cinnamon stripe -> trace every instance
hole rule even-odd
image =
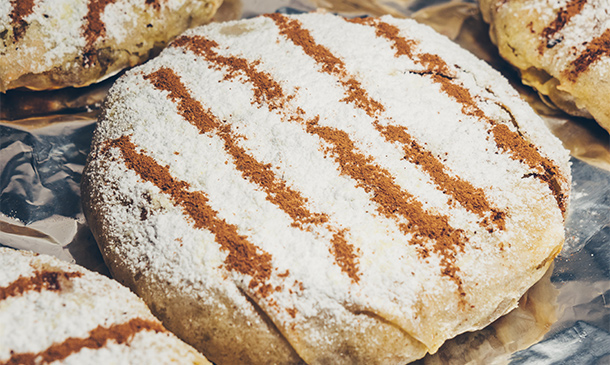
[[[307,199],[302,197],[298,191],[293,190],[286,185],[285,181],[278,179],[273,172],[270,164],[263,164],[247,153],[243,148],[236,145],[228,126],[224,126],[218,133],[225,142],[225,148],[234,159],[237,169],[242,172],[243,176],[259,186],[267,193],[267,199],[275,205],[279,207],[291,217],[296,226],[303,228],[303,224],[311,224],[318,225],[328,221],[328,215],[321,213],[313,213],[308,210],[305,205]]]
[[[103,38],[106,34],[106,28],[104,23],[101,19],[101,15],[107,6],[117,2],[117,0],[90,0],[88,4],[88,11],[85,17],[85,23],[83,28],[83,32],[86,42],[84,49],[84,64],[89,65],[93,63],[97,60],[97,56],[94,45],[99,38]],[[159,10],[161,0],[145,0],[145,4],[152,6],[154,9]]]
[[[116,2],[118,0],[90,0],[88,4],[88,11],[85,17],[85,22],[83,32],[86,42],[84,50],[84,61],[85,65],[90,65],[96,61],[97,54],[95,53],[94,44],[97,39],[106,36],[106,31],[105,24],[101,19],[101,15],[106,7],[107,6]]]
[[[462,230],[451,228],[447,217],[434,215],[427,213],[420,202],[394,182],[394,178],[388,171],[373,163],[373,158],[357,152],[353,142],[346,132],[330,127],[318,125],[319,117],[306,123],[306,132],[319,136],[330,145],[329,151],[334,157],[339,166],[342,173],[354,179],[359,187],[372,195],[372,200],[377,204],[379,212],[387,217],[396,219],[405,218],[409,223],[399,223],[400,229],[405,233],[412,233],[415,237],[414,242],[420,246],[420,252],[425,258],[429,253],[425,244],[427,240],[434,241],[432,251],[441,257],[442,273],[448,276],[455,281],[461,294],[465,295],[461,286],[461,280],[457,274],[459,270],[455,264],[455,256],[458,250],[463,252],[467,240]]]
[[[267,195],[266,199],[289,215],[293,221],[293,225],[301,229],[305,229],[304,225],[310,224],[317,225],[322,225],[328,222],[328,216],[323,213],[312,213],[306,207],[307,199],[301,196],[299,192],[292,189],[273,172],[270,164],[264,164],[258,161],[237,144],[237,138],[231,130],[229,125],[222,125],[218,120],[209,110],[205,110],[201,103],[192,97],[178,76],[170,69],[164,67],[144,77],[152,83],[157,89],[169,92],[169,98],[178,104],[179,113],[190,123],[199,129],[200,133],[214,132],[222,138],[225,143],[225,149],[233,159],[236,167],[241,172],[243,177],[256,184],[263,189]],[[359,281],[359,273],[356,261],[356,249],[344,239],[344,233],[334,233],[332,242],[334,247],[331,251],[336,259],[340,268],[355,282]],[[338,231],[331,227],[326,227],[331,231]]]
[[[385,110],[383,105],[370,97],[366,91],[356,79],[348,75],[342,60],[335,56],[325,47],[316,43],[308,30],[301,27],[301,23],[295,19],[291,19],[279,13],[263,15],[272,19],[276,24],[280,30],[280,34],[285,36],[296,45],[301,47],[305,53],[322,66],[322,70],[327,73],[338,77],[347,94],[341,101],[352,103],[372,117]]]
[[[194,226],[199,229],[204,228],[210,231],[215,236],[215,240],[228,255],[225,261],[228,270],[233,270],[252,277],[249,287],[258,291],[261,296],[267,296],[273,288],[267,282],[272,272],[271,255],[263,251],[259,254],[257,246],[248,241],[247,237],[239,234],[235,225],[227,223],[224,219],[219,218],[217,212],[213,210],[205,193],[197,191],[193,192],[188,190],[189,186],[187,182],[179,180],[171,176],[168,167],[159,165],[153,158],[138,152],[128,136],[123,136],[109,142],[106,148],[113,147],[118,148],[122,153],[126,166],[137,173],[143,180],[151,182],[163,192],[171,197],[175,204],[181,206],[184,211],[194,222]]]
[[[542,30],[541,35],[542,39],[538,49],[539,53],[542,54],[545,48],[552,48],[562,40],[562,38],[558,39],[551,39],[555,34],[562,30],[572,17],[580,13],[587,2],[587,0],[571,0],[564,7],[559,10],[555,19],[546,27]]]
[[[448,174],[444,165],[428,151],[424,150],[407,132],[405,127],[389,125],[384,127],[375,121],[375,127],[385,138],[389,142],[396,142],[401,144],[405,153],[405,159],[412,163],[420,166],[423,170],[427,172],[437,186],[441,187],[444,193],[452,196],[466,209],[486,219],[486,213],[491,212],[491,219],[495,226],[502,230],[505,228],[505,213],[491,207],[485,196],[484,190],[473,187],[469,182]],[[488,230],[493,231],[491,227]]]
[[[267,74],[259,72],[247,60],[236,57],[227,57],[219,55],[213,48],[218,47],[218,43],[200,36],[189,37],[185,36],[181,36],[172,42],[172,46],[181,47],[188,49],[197,55],[203,57],[215,67],[220,70],[224,68],[226,70],[225,79],[228,80],[237,78],[243,75],[254,85],[254,96],[257,103],[262,105],[266,102],[270,110],[281,107],[284,96],[281,86]]]
[[[424,66],[427,72],[450,77],[453,73],[442,59],[437,55],[425,53],[418,53],[413,50],[418,43],[414,40],[401,37],[399,28],[390,24],[380,21],[376,18],[367,17],[365,18],[360,18],[346,19],[346,21],[357,24],[366,25],[374,27],[377,37],[384,38],[391,42],[391,46],[394,50],[397,57],[403,55],[418,62]]]
[[[102,327],[101,325],[90,331],[88,338],[80,338],[72,337],[65,340],[61,343],[55,344],[43,351],[38,353],[29,353],[13,354],[5,365],[23,365],[46,364],[65,359],[74,353],[76,353],[86,348],[93,349],[99,349],[106,346],[110,342],[115,342],[119,344],[129,344],[133,338],[135,334],[143,331],[166,332],[162,325],[157,321],[146,320],[139,318],[134,318],[125,323],[113,325],[109,327]]]
[[[406,51],[404,44],[413,44],[399,35],[400,30],[394,26],[375,19],[369,19],[360,23],[375,27],[378,36],[382,37],[392,42],[396,57],[412,53],[417,60],[427,69],[426,73],[430,74],[432,80],[440,85],[442,91],[462,105],[462,112],[489,123],[491,127],[489,131],[493,136],[498,147],[509,153],[512,158],[524,163],[537,172],[531,175],[546,183],[554,196],[560,209],[565,217],[566,203],[566,197],[557,179],[560,178],[559,169],[551,160],[541,155],[536,146],[524,140],[520,134],[509,129],[506,125],[498,123],[487,116],[478,106],[468,89],[461,85],[452,78],[449,66],[439,56],[425,53],[416,53],[410,48]]]
[[[35,271],[34,276],[26,277],[21,277],[7,286],[5,287],[0,287],[0,301],[4,300],[10,297],[19,296],[31,291],[42,292],[43,290],[54,291],[62,291],[62,285],[71,279],[81,277],[83,274],[79,272],[66,272],[44,271]]]
[[[23,19],[33,13],[34,4],[34,0],[11,0],[11,5],[12,9],[10,14],[11,22],[13,29],[13,33],[14,41],[17,42],[22,39],[25,33],[28,23]]]
[[[357,256],[353,245],[348,242],[345,237],[347,230],[343,230],[334,234],[331,240],[332,246],[331,251],[342,271],[346,273],[354,282],[358,282],[360,279],[360,275],[357,260]]]
[[[177,107],[181,116],[198,129],[202,134],[216,130],[220,127],[220,123],[212,114],[205,110],[199,102],[191,97],[189,92],[179,78],[172,69],[164,67],[148,75],[144,75],[144,79],[150,81],[156,89],[169,92],[168,98],[178,103]]]
[[[570,81],[574,82],[580,74],[588,70],[591,65],[603,57],[607,57],[610,56],[610,29],[606,29],[603,34],[589,42],[585,50],[578,58],[571,62],[570,67],[565,72]]]
[[[555,197],[561,212],[565,215],[567,199],[560,184],[557,180],[560,175],[558,167],[547,158],[540,155],[536,147],[531,143],[522,138],[519,134],[510,130],[507,125],[501,124],[494,124],[491,130],[495,141],[498,147],[510,153],[514,159],[526,164],[532,168],[541,172],[529,174],[548,184],[550,190]]]

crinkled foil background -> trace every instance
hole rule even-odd
[[[417,362],[424,364],[491,364],[500,363],[523,364],[610,364],[610,138],[607,132],[590,120],[568,117],[545,103],[532,90],[520,85],[517,73],[498,56],[487,35],[487,27],[481,20],[475,1],[420,0],[247,0],[227,0],[215,18],[218,21],[248,17],[267,12],[307,11],[322,8],[348,16],[392,14],[401,17],[410,16],[437,29],[501,71],[542,116],[553,133],[561,139],[572,155],[573,189],[566,226],[566,241],[563,250],[546,276],[521,299],[519,308],[482,330],[461,335],[449,341],[435,354]],[[108,271],[83,216],[80,204],[80,179],[101,102],[116,76],[93,87],[42,92],[12,91],[0,97],[0,245],[50,254],[108,275]]]

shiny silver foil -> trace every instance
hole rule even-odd
[[[487,27],[480,18],[475,1],[419,0],[290,0],[250,0],[243,4],[238,0],[226,0],[216,19],[223,20],[254,16],[266,12],[310,11],[320,7],[348,16],[381,15],[410,16],[433,27],[462,45],[505,74],[521,93],[543,117],[552,131],[572,153],[573,186],[566,224],[566,242],[551,271],[521,299],[519,308],[481,331],[461,335],[447,342],[437,354],[428,356],[418,362],[424,364],[610,364],[610,135],[592,121],[566,116],[541,102],[533,91],[520,85],[517,73],[499,58],[487,35]],[[88,88],[38,92],[28,91],[11,91],[0,95],[0,245],[53,255],[108,275],[108,271],[82,213],[79,185],[100,105],[114,78]]]

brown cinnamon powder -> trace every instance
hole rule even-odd
[[[21,277],[7,286],[5,287],[0,287],[0,301],[7,299],[9,297],[18,296],[31,291],[41,292],[45,290],[56,291],[62,291],[62,283],[71,279],[81,277],[83,274],[79,272],[66,272],[44,271],[35,271],[34,276],[26,277]]]
[[[300,227],[304,224],[318,224],[326,222],[328,218],[325,214],[313,213],[309,212],[305,206],[306,200],[299,192],[293,190],[282,180],[277,178],[270,164],[264,164],[258,161],[237,144],[237,137],[231,130],[228,124],[221,125],[217,118],[209,111],[204,109],[201,103],[191,97],[188,91],[179,78],[171,69],[163,68],[143,78],[151,80],[156,88],[170,92],[169,97],[174,101],[178,102],[180,114],[188,121],[199,129],[201,133],[214,132],[225,141],[225,149],[232,157],[237,168],[246,179],[259,185],[267,194],[267,199],[287,213]]]
[[[346,91],[347,95],[342,101],[353,103],[360,109],[365,111],[369,116],[373,117],[378,113],[384,110],[383,105],[370,97],[366,91],[356,79],[348,75],[345,69],[345,65],[341,59],[332,54],[332,52],[325,47],[315,42],[309,31],[301,27],[301,23],[295,19],[291,19],[278,13],[264,15],[274,20],[280,30],[280,34],[285,36],[296,45],[300,46],[304,52],[320,64],[324,72],[338,77],[342,85]]]
[[[101,15],[106,7],[108,5],[116,2],[118,0],[90,0],[88,4],[88,11],[85,17],[85,22],[83,32],[86,41],[86,45],[84,51],[85,58],[84,59],[85,65],[89,65],[95,62],[97,57],[94,51],[94,44],[98,38],[104,37],[106,33],[105,25],[101,19]]]
[[[306,207],[307,200],[301,196],[299,192],[292,189],[282,180],[275,175],[270,164],[264,164],[258,161],[237,144],[237,137],[232,131],[228,124],[221,125],[217,117],[207,110],[196,100],[192,97],[178,76],[170,69],[165,67],[143,77],[152,82],[157,89],[168,91],[170,100],[178,103],[179,112],[186,120],[198,128],[201,133],[214,132],[225,141],[225,149],[233,159],[237,169],[242,172],[242,176],[261,187],[267,193],[267,200],[280,208],[292,218],[294,226],[304,230],[306,224],[320,225],[328,223],[328,216],[323,213],[312,213]],[[351,261],[347,264],[340,264],[341,259],[337,258],[340,267],[351,277],[357,277],[357,266],[353,256]],[[353,250],[350,244],[344,251]]]
[[[382,104],[369,97],[365,89],[361,86],[360,82],[350,77],[349,79],[340,81],[342,85],[347,92],[347,96],[339,101],[343,102],[352,103],[358,108],[366,112],[370,117],[374,117],[379,113],[384,111],[385,109]]]
[[[536,147],[527,141],[516,132],[511,131],[508,127],[489,118],[478,106],[468,89],[461,85],[450,76],[451,72],[449,66],[438,56],[425,53],[416,53],[411,48],[408,52],[413,55],[412,59],[418,59],[427,69],[433,80],[441,86],[441,90],[462,105],[462,113],[475,117],[490,124],[492,127],[489,132],[493,134],[496,143],[499,147],[510,153],[512,158],[527,164],[531,169],[538,171],[542,169],[542,173],[535,175],[550,186],[549,188],[554,196],[561,211],[565,216],[566,198],[557,179],[562,179],[557,166],[549,159],[541,155]],[[385,31],[377,31],[379,35],[393,42],[396,51],[395,56],[405,55],[398,45],[406,42],[398,34],[398,30]],[[374,26],[378,29],[392,29],[392,26],[386,27],[384,22],[377,20],[366,24]]]
[[[559,184],[556,179],[560,178],[559,169],[551,160],[541,155],[535,145],[527,141],[518,133],[511,130],[504,124],[500,124],[486,116],[484,112],[477,105],[469,91],[464,87],[451,80],[439,75],[434,75],[433,79],[441,85],[441,90],[446,93],[455,100],[462,104],[462,112],[467,115],[473,116],[489,123],[492,127],[490,130],[498,147],[510,153],[512,158],[528,165],[531,169],[538,170],[542,170],[542,174],[535,175],[548,184],[551,191],[557,202],[559,209],[565,214],[566,205],[565,196]]]
[[[296,308],[287,308],[286,310],[288,313],[292,318],[296,318],[296,315],[298,312]]]
[[[128,136],[123,136],[108,143],[108,147],[115,147],[121,151],[127,167],[135,172],[145,181],[151,182],[164,193],[169,195],[176,204],[182,207],[185,212],[194,222],[195,228],[204,228],[211,231],[220,247],[229,253],[225,262],[228,270],[234,270],[252,277],[249,287],[257,290],[261,296],[269,295],[270,287],[267,283],[272,271],[271,254],[264,252],[258,253],[259,249],[255,245],[248,241],[246,236],[239,235],[237,227],[218,217],[218,213],[209,205],[207,196],[202,192],[192,192],[188,190],[189,184],[171,176],[168,167],[159,165],[153,158],[138,152]]]
[[[400,29],[397,27],[388,23],[382,22],[377,18],[365,18],[360,20],[356,19],[349,20],[352,22],[374,27],[376,31],[376,35],[381,38],[384,38],[391,42],[391,46],[395,51],[396,56],[405,56],[411,59],[419,61],[427,70],[427,72],[443,75],[449,77],[452,73],[447,65],[439,56],[426,53],[418,53],[413,50],[417,45],[416,41],[409,39],[400,36]]]
[[[426,250],[425,243],[428,239],[433,242],[433,251],[440,256],[444,272],[449,273],[451,278],[460,285],[456,272],[460,270],[455,265],[455,256],[458,250],[463,252],[467,239],[463,232],[450,226],[446,216],[428,214],[420,202],[394,182],[394,177],[386,170],[373,163],[373,159],[356,151],[354,144],[346,132],[330,127],[318,125],[318,118],[307,122],[306,128],[307,132],[318,136],[330,145],[329,151],[339,165],[342,173],[354,179],[359,187],[363,188],[366,192],[372,195],[371,200],[377,203],[379,212],[387,217],[397,219],[405,219],[410,223],[399,226],[406,233],[412,233],[416,236],[415,243],[421,245],[424,253]]]
[[[542,39],[538,49],[539,53],[543,55],[545,48],[552,48],[558,41],[552,42],[551,39],[555,34],[563,29],[570,19],[581,12],[587,0],[571,0],[564,7],[559,10],[555,19],[546,27],[542,30],[541,35]]]
[[[510,153],[514,159],[527,164],[531,168],[541,170],[541,173],[531,175],[547,183],[562,213],[565,216],[567,199],[558,181],[561,175],[557,166],[549,159],[541,155],[533,144],[528,142],[516,133],[512,131],[505,124],[496,124],[491,129],[494,139],[498,147]]]
[[[11,22],[13,29],[13,33],[14,41],[17,42],[22,39],[29,24],[23,19],[32,13],[35,4],[33,0],[11,0],[11,5],[12,9],[10,14]]]
[[[478,107],[469,90],[453,81],[441,75],[433,74],[431,76],[433,80],[441,86],[441,90],[463,106],[461,109],[464,114],[472,116],[487,121],[488,119],[482,110]]]
[[[260,72],[250,63],[245,59],[231,56],[227,57],[219,55],[214,49],[218,47],[218,43],[200,36],[189,37],[185,36],[181,36],[172,42],[172,46],[179,47],[183,47],[190,50],[199,56],[203,57],[215,67],[219,69],[225,68],[227,72],[225,78],[228,79],[233,79],[243,75],[254,85],[254,96],[257,103],[262,105],[266,102],[270,110],[280,107],[284,99],[284,95],[281,86],[266,73]]]
[[[396,27],[387,23],[379,22],[377,18],[371,17],[366,17],[364,18],[360,18],[346,19],[348,22],[376,27],[375,28],[377,37],[389,39],[393,39],[392,48],[399,54],[412,58],[413,57],[412,48],[417,44],[412,40],[399,37],[399,28]]]
[[[30,364],[46,364],[65,359],[72,354],[80,351],[85,348],[94,349],[99,349],[106,346],[108,342],[112,341],[120,344],[129,343],[135,334],[142,331],[167,332],[158,321],[147,320],[139,318],[134,318],[127,322],[106,327],[99,326],[92,330],[87,338],[80,338],[72,337],[67,339],[60,343],[55,344],[43,351],[38,353],[29,353],[13,354],[5,365]]]
[[[610,29],[606,29],[603,34],[595,38],[587,44],[585,51],[583,51],[579,57],[572,61],[569,68],[564,72],[570,81],[574,82],[580,74],[588,70],[591,65],[603,57],[607,57],[610,56]]]
[[[106,35],[106,28],[104,23],[101,19],[101,15],[107,6],[116,2],[118,0],[90,0],[88,4],[88,11],[85,17],[85,23],[83,28],[83,32],[86,42],[84,49],[84,65],[90,65],[96,62],[97,56],[94,45],[96,41]],[[155,10],[160,10],[160,0],[145,0],[145,4],[152,6]]]
[[[301,24],[298,20],[289,18],[279,13],[263,15],[274,21],[280,30],[280,34],[284,35],[295,44],[301,47],[305,53],[312,57],[316,62],[322,65],[323,71],[330,74],[339,74],[345,71],[343,63],[339,58],[335,56],[325,47],[316,43],[308,30],[302,28]]]
[[[405,153],[405,159],[412,163],[420,166],[423,170],[427,172],[437,186],[446,194],[450,195],[454,198],[464,207],[468,210],[484,218],[491,212],[491,218],[495,226],[503,230],[505,227],[505,213],[491,207],[486,198],[484,191],[473,186],[467,181],[463,180],[456,176],[451,176],[445,171],[446,167],[430,152],[422,148],[413,137],[409,135],[405,127],[391,125],[383,126],[376,122],[375,127],[385,138],[389,142],[397,142],[401,144]]]
[[[171,100],[178,103],[178,108],[180,113],[186,120],[197,128],[202,133],[206,133],[218,128],[220,125],[217,120],[204,110],[200,103],[191,97],[190,93],[173,70],[166,67],[163,67],[158,70],[148,75],[143,75],[144,79],[148,80],[159,90],[167,91]]]
[[[331,240],[332,246],[331,251],[342,271],[346,273],[356,284],[360,279],[358,271],[357,260],[358,255],[356,253],[353,245],[349,244],[345,237],[345,230],[344,230],[334,234]]]
[[[311,224],[318,225],[328,221],[328,215],[321,213],[312,213],[306,207],[306,199],[302,197],[300,193],[292,189],[286,185],[285,181],[278,179],[273,172],[270,164],[263,164],[250,155],[242,148],[236,145],[233,139],[228,126],[223,126],[219,134],[225,140],[225,147],[229,153],[233,156],[237,169],[242,172],[244,177],[260,186],[267,194],[267,200],[279,207],[291,217],[297,227],[302,228],[304,224]]]

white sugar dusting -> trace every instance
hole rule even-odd
[[[9,361],[13,355],[42,353],[54,345],[61,344],[68,339],[86,339],[94,329],[100,327],[109,328],[115,325],[120,325],[137,318],[159,324],[149,311],[145,304],[125,287],[110,279],[99,274],[90,272],[76,265],[69,264],[52,257],[4,248],[0,248],[0,287],[4,289],[20,280],[26,280],[39,273],[52,272],[57,273],[58,287],[43,287],[36,290],[26,285],[24,291],[5,291],[9,296],[0,300],[0,363]],[[99,349],[81,348],[76,347],[73,354],[62,363],[87,363],[106,363],[114,361],[118,358],[137,358],[141,361],[153,361],[157,363],[170,363],[169,358],[177,355],[167,349],[178,349],[186,358],[202,360],[199,355],[172,335],[144,329],[135,335],[133,339],[122,345],[112,344],[113,339]],[[81,274],[70,278],[65,278],[63,273]]]
[[[322,67],[280,32],[272,19],[261,17],[245,21],[216,24],[186,32],[187,36],[202,36],[220,44],[212,50],[222,57],[239,57],[280,84],[285,97],[276,110],[255,101],[253,85],[243,70],[226,77],[229,71],[184,48],[170,47],[158,58],[130,72],[112,88],[91,149],[98,155],[87,168],[95,194],[104,195],[107,233],[122,245],[111,247],[123,256],[129,271],[164,278],[168,285],[197,297],[221,289],[236,302],[243,302],[243,292],[261,307],[293,345],[311,348],[328,341],[313,323],[320,315],[330,315],[337,323],[363,330],[351,321],[358,312],[372,313],[398,326],[433,349],[446,339],[434,337],[473,329],[481,319],[490,315],[504,298],[489,299],[483,295],[487,289],[506,285],[506,295],[515,301],[525,288],[509,279],[511,275],[531,285],[534,280],[514,271],[522,267],[534,267],[561,243],[562,217],[548,184],[528,175],[532,170],[496,145],[487,122],[463,113],[462,105],[444,93],[429,75],[421,75],[422,66],[404,56],[396,58],[390,42],[377,36],[371,26],[350,23],[326,13],[295,16],[315,39],[343,61],[348,76],[358,80],[367,93],[386,108],[373,118],[351,103],[343,101],[346,91],[336,76],[321,72]],[[413,242],[414,234],[402,232],[409,219],[385,214],[370,191],[340,168],[331,144],[307,130],[306,122],[319,118],[317,125],[344,131],[355,144],[354,152],[367,156],[369,164],[387,171],[391,182],[415,197],[429,215],[446,217],[449,225],[468,236],[464,253],[455,247],[455,260],[467,302],[478,307],[462,317],[457,283],[441,273],[441,256],[432,249],[436,242],[426,237],[422,242],[431,255],[424,259]],[[479,108],[492,120],[526,136],[569,178],[566,152],[538,118],[495,71],[429,29],[410,21],[382,18],[401,29],[401,35],[418,43],[415,51],[440,55],[455,73],[453,81],[469,89]],[[208,228],[193,229],[193,219],[173,199],[126,167],[118,147],[101,153],[107,142],[125,135],[138,146],[137,152],[153,157],[160,166],[165,166],[175,179],[188,183],[188,191],[203,191],[218,218],[236,227],[238,233],[271,257],[273,268],[268,284],[277,289],[265,296],[249,285],[251,276],[226,269],[227,253]],[[214,131],[203,134],[182,116],[177,102],[144,78],[162,67],[172,68],[192,97],[240,136],[235,143],[262,164],[269,164],[276,177],[305,198],[308,211],[327,215],[328,224],[299,229],[285,211],[269,200],[263,188],[241,176],[222,139]],[[506,229],[491,233],[480,225],[481,218],[445,195],[421,166],[406,161],[401,145],[384,141],[374,124],[402,126],[446,166],[447,171],[484,191],[492,206],[506,213]],[[354,281],[340,269],[331,253],[332,230],[344,230],[347,241],[358,253],[359,281]],[[428,317],[415,307],[428,300],[443,304],[428,310],[451,314],[453,320],[438,324],[433,313]],[[530,238],[529,224],[532,219],[541,221]],[[438,328],[435,333],[425,333],[424,327]],[[515,127],[507,110],[516,118]],[[287,310],[297,309],[294,317]],[[534,249],[535,242],[545,243]]]
[[[584,52],[587,46],[593,39],[602,35],[606,30],[610,28],[610,1],[588,1],[579,13],[570,18],[570,19],[560,31],[554,34],[552,38],[560,40],[554,47],[546,50],[544,57],[544,61],[552,70],[564,70],[568,68],[570,64]]]
[[[115,74],[122,68],[144,60],[150,50],[160,42],[164,42],[189,27],[205,21],[207,16],[211,17],[219,4],[218,0],[189,1],[185,0],[160,1],[150,2],[143,0],[87,1],[63,0],[32,0],[32,9],[27,8],[31,2],[24,2],[18,18],[12,19],[13,9],[9,0],[1,0],[0,5],[0,32],[5,34],[5,41],[0,43],[0,85],[1,89],[21,86],[39,88],[38,82],[50,87],[47,83],[63,87],[73,85],[82,86]],[[101,70],[90,71],[92,65]],[[101,56],[94,60],[91,55]]]
[[[2,32],[7,29],[9,28],[11,19],[10,14],[13,8],[10,0],[0,0],[0,32]]]
[[[519,44],[514,45],[517,58],[512,61],[524,63],[516,66],[522,68],[530,67],[525,62],[532,62],[534,66],[543,69],[554,77],[561,79],[560,74],[570,70],[572,62],[582,55],[593,40],[601,35],[610,28],[610,1],[585,1],[578,13],[567,13],[568,5],[575,1],[565,0],[558,1],[548,0],[538,0],[534,1],[511,1],[497,8],[497,17],[510,24],[510,18],[517,18],[526,17],[532,20],[530,26],[534,25],[536,29],[527,27],[507,29],[507,33],[520,40]],[[610,63],[610,57],[606,55],[593,63],[589,68],[594,68],[603,75],[607,73]],[[537,49],[542,44],[542,54],[529,54],[526,49]],[[542,35],[544,30],[550,31],[548,39]],[[572,7],[573,12],[578,8]],[[564,12],[560,18],[560,12]]]

